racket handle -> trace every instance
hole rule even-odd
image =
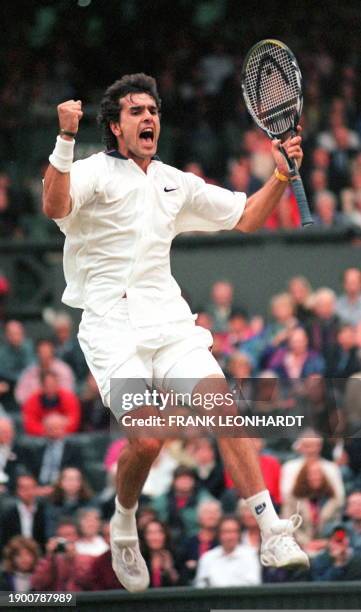
[[[303,227],[311,226],[314,223],[311,215],[307,199],[304,188],[303,183],[299,176],[292,180],[291,183],[297,202],[299,210],[301,217],[301,222]]]

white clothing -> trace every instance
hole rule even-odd
[[[232,553],[226,554],[222,546],[218,546],[208,551],[202,555],[199,561],[194,587],[216,587],[239,586],[257,585],[261,583],[261,569],[257,551],[253,547],[243,544],[239,544]]]
[[[136,328],[131,325],[129,314],[128,299],[121,299],[103,318],[91,311],[84,311],[79,329],[78,339],[88,365],[98,385],[104,404],[111,408],[118,421],[123,413],[119,405],[120,395],[110,397],[110,379],[118,379],[123,394],[135,389],[121,387],[126,380],[132,386],[134,380],[140,380],[137,392],[144,391],[142,386],[157,381],[167,392],[171,384],[176,392],[190,393],[198,380],[215,374],[222,375],[222,371],[219,365],[208,349],[213,343],[211,332],[195,324],[193,319],[170,323],[164,323],[157,326]],[[115,384],[111,389],[116,390]]]
[[[105,552],[110,548],[103,537],[98,535],[93,537],[90,541],[81,539],[75,542],[75,548],[77,553],[80,554],[94,556],[99,556]]]
[[[20,501],[17,501],[17,505],[19,516],[21,528],[21,533],[24,537],[33,538],[33,531],[34,515],[36,511],[36,505],[31,506],[30,508]]]
[[[170,453],[168,449],[163,447],[160,453],[152,465],[142,490],[142,494],[153,498],[168,492],[171,486],[174,471],[179,464],[179,463]]]
[[[284,463],[281,469],[280,490],[281,494],[281,498],[283,502],[287,501],[290,496],[298,475],[305,462],[305,457],[300,457],[288,461]],[[334,489],[336,498],[340,507],[343,505],[345,497],[344,487],[340,470],[338,466],[334,463],[325,459],[321,458],[320,461],[325,474],[331,485]]]
[[[66,237],[64,249],[64,272],[67,286],[63,295],[63,302],[70,306],[91,310],[100,316],[105,314],[127,293],[130,322],[137,326],[150,325],[191,318],[191,312],[171,274],[169,254],[172,240],[179,233],[187,231],[213,231],[233,229],[242,215],[246,200],[245,193],[235,193],[216,186],[207,184],[200,178],[155,160],[150,163],[145,174],[132,159],[126,159],[116,151],[96,154],[74,163],[71,170],[71,187],[72,211],[63,219],[54,219]]]

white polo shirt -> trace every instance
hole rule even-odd
[[[257,551],[252,547],[244,544],[240,544],[230,553],[226,553],[222,546],[218,546],[208,551],[201,556],[199,560],[194,586],[199,588],[212,587],[246,586],[257,585],[261,583],[261,569]]]
[[[213,231],[234,229],[245,207],[246,195],[208,184],[191,173],[185,173],[158,160],[152,160],[145,174],[133,160],[130,160],[113,151],[99,153],[74,163],[71,172],[71,184],[72,210],[66,218],[54,219],[66,237],[64,248],[64,272],[67,285],[63,297],[63,302],[70,306],[91,310],[102,317],[126,293],[128,300],[129,316],[132,323],[137,326],[151,325],[190,318],[192,314],[171,274],[170,263],[170,249],[172,240],[177,234],[187,231]]]

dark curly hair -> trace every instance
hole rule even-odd
[[[121,107],[119,99],[133,93],[145,93],[150,95],[154,100],[159,112],[161,107],[161,100],[158,93],[156,82],[154,78],[143,73],[135,73],[137,74],[125,75],[107,88],[101,101],[100,108],[97,119],[98,123],[102,130],[104,142],[107,150],[117,149],[117,140],[110,128],[110,122],[118,120]]]

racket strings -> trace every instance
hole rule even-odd
[[[279,46],[271,43],[266,44],[256,48],[249,58],[246,69],[244,83],[244,88],[249,104],[249,109],[259,125],[275,133],[281,134],[293,127],[293,119],[296,113],[300,113],[302,103],[299,70],[286,50]]]

